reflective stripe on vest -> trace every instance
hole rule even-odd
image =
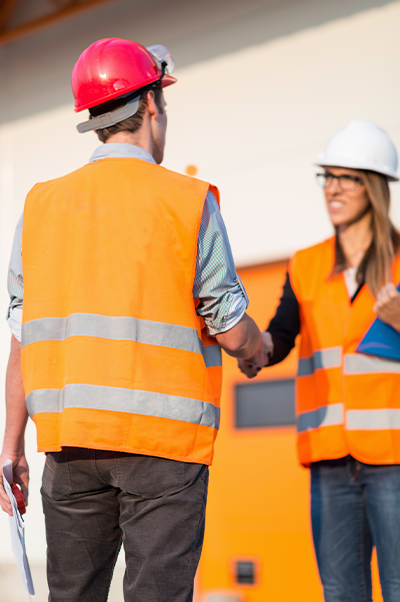
[[[340,367],[341,365],[341,359],[342,347],[333,347],[315,351],[311,357],[300,358],[298,362],[298,375],[299,377],[312,375],[316,370]]]
[[[368,374],[385,373],[400,373],[400,362],[361,354],[346,354],[344,360],[344,371],[346,375]]]
[[[146,391],[82,384],[70,384],[61,389],[46,389],[33,391],[27,396],[26,403],[30,417],[39,412],[52,413],[59,413],[68,408],[84,408],[98,410],[108,410],[111,396],[113,403],[113,411],[139,414],[145,416],[154,416],[162,418],[174,419],[219,429],[220,417],[220,409],[212,404],[198,400]]]
[[[205,346],[202,345],[202,354],[207,368],[218,367],[222,367],[222,357],[221,348],[218,343],[213,345]]]
[[[217,344],[204,347],[195,329],[174,325],[127,317],[117,317],[82,313],[72,315],[67,318],[42,318],[25,323],[22,327],[22,347],[38,342],[49,341],[65,341],[68,337],[79,336],[96,337],[114,340],[128,340],[144,344],[162,346],[202,354],[207,367],[222,366],[221,347]],[[113,411],[117,411],[180,420],[219,429],[220,417],[220,409],[212,404],[200,400],[146,391],[80,384],[70,384],[61,389],[46,389],[31,391],[26,400],[30,417],[39,412],[53,413],[62,412],[64,408],[79,407],[102,410],[107,408],[111,395],[113,400]]]
[[[347,430],[377,430],[400,429],[400,409],[373,409],[371,410],[348,410],[346,415]]]
[[[297,418],[297,429],[299,433],[305,431],[314,430],[326,426],[330,426],[339,424],[343,424],[343,417],[344,403],[338,403],[327,406],[322,406],[315,410],[299,414]]]
[[[197,330],[182,326],[128,317],[119,317],[82,313],[77,313],[64,318],[44,318],[33,320],[22,325],[22,331],[21,348],[33,343],[47,341],[65,341],[68,337],[79,336],[96,337],[114,340],[127,340],[145,344],[167,347],[202,354],[207,367],[222,366],[221,348],[218,344],[204,347],[198,335]]]
[[[377,430],[400,429],[400,410],[396,409],[374,409],[372,410],[350,410],[346,411],[346,424],[347,430]],[[321,427],[343,424],[343,420],[344,404],[339,403],[328,406],[323,406],[314,411],[306,412],[299,415],[297,419],[298,433],[317,429]]]

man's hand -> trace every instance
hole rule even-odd
[[[227,354],[238,359],[247,359],[254,356],[262,345],[261,336],[259,329],[253,319],[245,313],[237,324],[229,330],[219,334],[216,334],[217,341]]]
[[[400,294],[393,283],[388,283],[382,287],[378,294],[376,302],[374,306],[374,310],[378,317],[380,319],[394,328],[400,333]]]
[[[21,490],[26,506],[28,503],[28,494],[29,470],[27,462],[24,454],[20,455],[9,453],[3,450],[0,456],[0,505],[3,511],[12,516],[12,509],[10,500],[5,490],[3,482],[3,468],[4,462],[8,459],[12,460],[13,474],[13,482],[21,486]]]
[[[246,375],[250,379],[255,377],[262,368],[268,365],[270,356],[273,352],[273,343],[272,338],[269,332],[263,332],[261,333],[263,344],[258,349],[254,356],[245,360],[241,359],[238,360],[238,366],[242,373]]]

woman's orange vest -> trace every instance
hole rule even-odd
[[[23,265],[24,289],[22,339],[22,372],[28,410],[36,425],[39,451],[58,451],[64,446],[132,452],[210,465],[219,422],[219,402],[222,376],[221,351],[215,339],[206,335],[203,321],[197,316],[192,291],[196,266],[197,240],[206,194],[210,188],[218,198],[218,190],[204,182],[180,175],[154,164],[130,158],[108,158],[88,165],[62,178],[35,186],[26,200],[23,223]]]
[[[291,260],[289,270],[291,283],[300,306],[301,340],[296,391],[296,399],[299,459],[302,464],[306,465],[319,460],[340,458],[349,454],[363,462],[373,464],[389,464],[400,463],[400,362],[381,359],[356,352],[356,347],[376,316],[373,311],[374,299],[365,285],[351,305],[343,275],[330,276],[334,263],[334,237],[322,243],[296,253]],[[400,257],[394,262],[393,277],[397,284],[400,279]]]

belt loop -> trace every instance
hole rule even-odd
[[[351,465],[350,463],[351,468],[353,468],[353,462],[354,464],[354,473],[350,480],[353,482],[356,480],[360,472],[361,465],[360,462],[359,462],[353,458],[351,458],[350,461]],[[353,472],[353,470],[350,471]]]

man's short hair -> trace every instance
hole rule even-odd
[[[148,95],[151,90],[154,92],[155,98],[155,103],[158,109],[161,113],[163,112],[162,103],[162,87],[153,87],[143,92],[139,102],[139,106],[137,112],[132,116],[114,125],[107,128],[97,130],[96,132],[100,141],[104,143],[113,135],[123,131],[133,133],[140,129],[142,124],[145,111],[148,104]],[[92,108],[91,113],[94,116],[101,114]],[[113,110],[119,106],[114,102]]]

